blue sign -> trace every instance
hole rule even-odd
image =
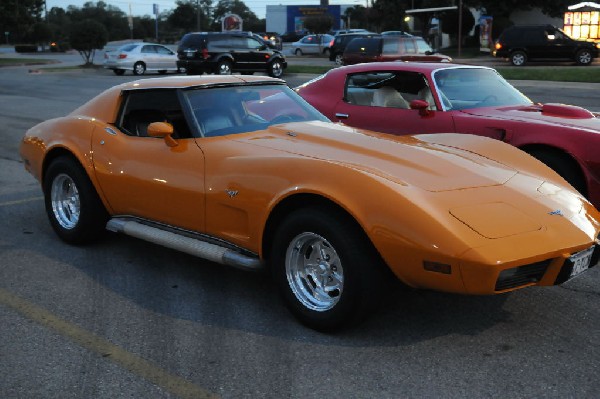
[[[340,5],[320,6],[312,6],[308,5],[306,6],[287,6],[287,31],[301,31],[305,30],[304,25],[304,20],[309,17],[324,15],[328,15],[332,17],[332,25],[331,29],[334,30],[340,29],[341,9]]]

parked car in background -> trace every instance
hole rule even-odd
[[[374,33],[369,31],[366,29],[356,28],[354,29],[349,29],[335,30],[328,32],[331,35],[335,36],[343,34],[354,33]]]
[[[594,58],[598,58],[598,50],[600,43],[589,42],[581,40],[574,40],[559,29],[551,25],[531,25],[527,26],[513,26],[505,29],[495,43],[493,55],[500,58],[508,58],[514,66],[524,66],[528,61],[557,60],[572,60],[581,65],[590,65]]]
[[[418,133],[458,132],[489,137],[514,145],[544,162],[588,198],[596,207],[600,207],[600,115],[579,107],[560,104],[535,104],[506,81],[492,68],[434,63],[415,63],[393,62],[364,64],[334,69],[322,76],[296,89],[299,94],[329,118],[351,126],[400,135]]]
[[[385,31],[380,33],[383,36],[413,36],[413,35],[407,32],[403,31]]]
[[[130,71],[136,75],[142,75],[149,71],[161,73],[174,72],[178,72],[177,59],[176,53],[163,45],[150,43],[132,43],[121,46],[116,51],[107,51],[104,55],[103,67],[112,70],[117,75],[123,75],[126,71]]]
[[[437,62],[448,62],[452,61],[451,57],[444,55],[435,53],[423,38],[414,36],[379,36],[381,37],[361,38],[356,38],[349,42],[344,51],[342,57],[342,64],[347,65],[369,62],[406,61]]]
[[[282,42],[295,42],[299,40],[303,37],[310,33],[309,32],[305,30],[301,30],[303,31],[288,31],[281,35]]]
[[[349,42],[356,38],[366,38],[379,37],[379,34],[366,32],[367,33],[354,33],[342,34],[336,35],[330,43],[329,60],[334,62],[338,65],[342,65],[343,59],[342,60],[343,53],[346,47]]]
[[[246,74],[251,74],[255,72],[265,72],[274,77],[281,77],[288,64],[282,52],[268,47],[263,40],[245,32],[200,32],[198,33],[189,33],[183,36],[177,49],[178,67],[185,69],[188,75],[207,73],[230,74],[234,71]]]
[[[532,286],[553,286],[578,276],[599,262],[600,213],[553,171],[518,149],[496,140],[471,135],[433,134],[399,137],[333,124],[291,90],[283,80],[255,76],[205,76],[136,80],[109,89],[64,117],[51,119],[27,130],[19,151],[27,170],[40,182],[50,225],[63,242],[79,245],[96,241],[107,229],[215,262],[251,271],[268,269],[288,308],[302,323],[319,330],[333,330],[349,326],[372,314],[383,294],[394,286],[388,283],[394,276],[411,287],[471,295],[496,295]]]
[[[313,54],[314,55],[318,55],[323,54],[328,55],[330,51],[330,44],[334,37],[328,34],[321,34],[319,35],[313,34],[305,36],[291,45],[291,52],[297,56]]]

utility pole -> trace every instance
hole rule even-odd
[[[197,31],[200,32],[201,30],[201,13],[200,4],[200,0],[197,0]]]

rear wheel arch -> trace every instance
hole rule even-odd
[[[44,180],[45,182],[46,173],[48,168],[52,163],[55,159],[63,157],[70,158],[74,161],[78,163],[80,167],[84,170],[88,178],[91,182],[99,196],[104,206],[107,210],[111,209],[109,204],[106,202],[94,175],[90,173],[89,168],[85,166],[85,163],[77,156],[74,153],[63,147],[58,147],[53,149],[45,156],[42,167],[41,175],[42,189]]]
[[[587,197],[588,193],[587,184],[587,180],[583,171],[579,163],[573,156],[562,149],[556,147],[545,145],[527,145],[518,147],[541,161],[554,170],[585,196]]]

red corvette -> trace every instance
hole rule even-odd
[[[506,81],[492,68],[447,64],[394,62],[362,64],[334,69],[295,89],[302,97],[333,121],[338,121],[351,126],[400,135],[405,134],[456,132],[486,136],[507,142],[527,152],[548,165],[588,198],[596,207],[600,209],[600,115],[579,107],[561,104],[535,104]]]

